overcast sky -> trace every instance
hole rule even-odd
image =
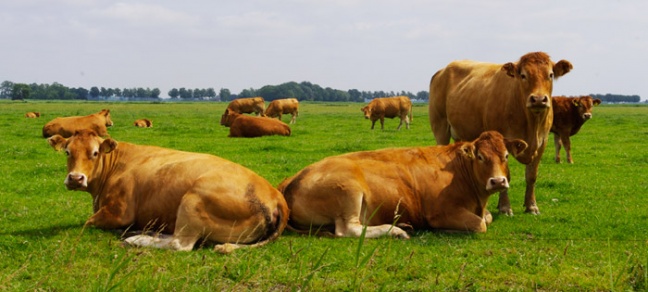
[[[648,77],[645,68],[648,63],[648,0],[513,1],[333,0],[257,0],[213,1],[142,0],[136,1],[77,0],[0,0],[0,82],[7,80],[17,83],[60,83],[68,87],[159,88],[165,98],[170,88],[228,88],[232,92],[292,81],[306,81],[336,89],[380,90],[417,92],[427,90],[431,75],[454,59],[470,59],[500,63],[518,60],[521,55],[533,51],[546,51],[555,62],[566,58],[575,68],[554,84],[554,95],[577,95],[593,93],[638,94],[644,100],[648,98]]]

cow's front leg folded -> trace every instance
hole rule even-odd
[[[123,209],[121,205],[117,204],[110,204],[103,206],[92,216],[86,221],[85,226],[94,226],[98,228],[107,230],[120,228],[128,226],[133,223],[133,216],[129,216]]]

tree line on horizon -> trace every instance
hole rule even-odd
[[[267,101],[285,98],[296,98],[301,101],[352,102],[364,102],[373,98],[403,95],[415,100],[427,101],[429,97],[428,91],[420,91],[415,94],[408,91],[395,92],[391,91],[363,91],[352,89],[345,91],[317,85],[307,81],[299,82],[288,82],[277,85],[267,85],[257,89],[251,88],[242,90],[239,94],[232,93],[226,88],[221,88],[218,93],[212,87],[203,89],[172,88],[168,93],[170,100],[185,101],[203,100],[212,101],[229,101],[239,98],[261,96]],[[7,99],[22,100],[26,99],[43,100],[109,100],[132,101],[144,100],[151,101],[162,100],[160,96],[161,92],[158,88],[120,88],[91,87],[89,90],[81,87],[68,87],[56,82],[52,84],[35,84],[16,83],[9,81],[5,81],[0,84],[0,99]],[[590,94],[593,98],[598,98],[607,103],[638,103],[641,99],[639,95],[625,95],[609,94]]]

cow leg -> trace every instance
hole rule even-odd
[[[561,138],[557,133],[554,133],[554,137],[555,153],[555,161],[558,163],[562,162],[560,160]]]
[[[531,213],[536,215],[540,213],[536,203],[535,192],[535,186],[538,173],[538,169],[541,158],[542,151],[544,151],[545,143],[538,149],[538,154],[526,167],[525,174],[526,184],[525,201],[526,213]]]
[[[384,117],[381,117],[380,120],[381,126],[381,130],[384,130]]]
[[[497,207],[500,213],[508,216],[512,216],[513,212],[510,205],[510,200],[508,194],[508,190],[504,190],[499,193],[499,200],[498,205]]]
[[[406,129],[408,129],[409,131],[410,127],[410,121],[409,116],[406,115],[405,117]]]
[[[361,214],[363,211],[363,204],[364,193],[361,191],[351,193],[355,194],[349,197],[349,202],[342,207],[340,216],[336,216],[335,220],[335,235],[339,237],[361,237],[364,228],[366,228],[365,235],[366,238],[375,238],[387,235],[399,238],[409,239],[409,237],[404,230],[396,226],[389,224],[385,224],[374,226],[364,226],[360,219],[361,215],[369,216],[372,214]],[[371,211],[365,211],[368,213]]]
[[[565,135],[560,137],[565,150],[567,159],[567,162],[571,164],[573,163],[573,161],[571,153],[571,146],[570,139],[569,135]]]
[[[402,126],[403,122],[403,118],[401,116],[399,124],[397,128],[397,130],[401,130],[400,129]],[[408,129],[410,128],[408,127],[407,127]]]
[[[373,130],[375,125],[376,120],[372,120],[372,123],[371,130]]]
[[[448,232],[475,232],[482,233],[486,232],[487,228],[487,224],[490,223],[487,217],[481,217],[474,213],[466,209],[462,209],[457,213],[455,213],[451,216],[445,217],[442,225],[433,227],[442,229]],[[492,215],[489,219],[492,220]]]
[[[291,115],[292,116],[291,119],[290,124],[292,124],[296,123],[296,113],[293,112]]]

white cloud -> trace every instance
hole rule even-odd
[[[198,23],[200,19],[200,15],[192,15],[168,8],[163,6],[138,3],[129,3],[119,2],[97,12],[100,15],[119,21],[125,21],[135,25],[148,26],[161,26],[172,25],[189,26]]]

